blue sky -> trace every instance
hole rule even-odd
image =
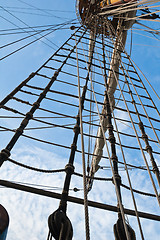
[[[28,193],[24,193],[4,188],[0,188],[1,200],[1,204],[5,206],[9,213],[10,217],[10,223],[8,237],[9,240],[21,239],[42,240],[47,238],[48,229],[47,224],[47,219],[50,214],[57,209],[59,201],[44,197],[34,196]],[[62,23],[72,19],[76,19],[75,8],[75,1],[71,0],[48,0],[44,1],[30,0],[26,1],[20,0],[8,1],[0,0],[1,30],[14,28],[18,27],[23,28],[29,26],[33,27],[38,26]],[[0,62],[0,77],[1,85],[0,98],[2,99],[32,72],[37,70],[53,53],[70,35],[72,32],[67,24],[66,29],[56,31],[47,36],[48,40],[39,41],[8,57]],[[133,30],[133,44],[131,52],[131,56],[150,81],[159,94],[159,81],[160,45],[158,40],[148,37],[152,36],[144,33],[145,36],[140,35],[138,30]],[[34,166],[46,169],[50,167],[51,169],[63,167],[67,161],[68,151],[64,152],[53,152],[51,147],[39,145],[31,145],[28,140],[22,139],[21,143],[17,146],[13,152],[12,158],[21,161],[26,164],[30,164],[34,163]],[[62,184],[64,179],[64,175],[52,176],[51,174],[43,175],[25,170],[6,162],[1,169],[1,178],[18,182],[28,182],[38,184],[60,188],[60,190],[56,189],[55,191],[61,192]],[[110,212],[90,208],[91,239],[94,240],[114,239],[112,229],[113,224],[117,221],[117,215]],[[72,204],[68,204],[68,215],[74,227],[74,240],[84,239],[84,224],[83,207]],[[98,201],[116,205],[116,200],[115,193],[103,183],[95,182],[93,192],[90,193],[89,198]],[[158,223],[151,221],[141,220],[144,224],[144,231],[147,240],[156,239],[158,240],[160,232]],[[24,36],[24,34],[11,35],[0,35],[0,45],[2,46]],[[134,171],[131,173],[133,178],[139,178],[144,183],[143,190],[151,190],[149,182],[145,177],[145,174],[135,173]],[[19,43],[5,48],[1,49],[1,58],[17,48],[23,46]],[[82,181],[74,177],[70,188],[78,187],[82,189]],[[158,210],[155,199],[147,204],[150,205],[149,211],[156,213]],[[1,140],[1,149],[4,148],[9,137],[3,133],[0,138]],[[132,204],[127,199],[127,192],[124,190],[124,204],[132,208]],[[144,198],[142,197],[137,200],[141,210],[145,209],[144,202]],[[138,229],[135,220],[132,216],[129,221],[133,228]],[[80,172],[82,168],[80,161],[76,161],[76,167]],[[83,192],[76,193],[76,197],[83,197]],[[129,39],[126,48],[130,52],[130,41]],[[106,171],[101,171],[100,175],[106,177]],[[123,126],[123,131],[129,131],[127,126]],[[64,134],[64,141],[68,141],[67,135]],[[135,181],[135,187],[138,187],[139,182]],[[53,136],[54,141],[58,140],[58,137]],[[157,104],[158,104],[157,98],[154,98]],[[148,24],[152,27],[152,22]],[[131,157],[130,152],[127,157]],[[137,239],[140,239],[139,234]],[[130,32],[128,37],[130,39]]]

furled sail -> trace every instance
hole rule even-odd
[[[127,30],[133,26],[134,20],[130,20],[128,21],[124,21],[123,27],[121,29],[120,33],[115,40],[115,45],[113,50],[111,59],[110,64],[110,68],[107,79],[107,91],[109,99],[110,105],[110,107],[112,111],[114,110],[115,102],[114,94],[116,90],[117,86],[117,82],[119,78],[119,68],[121,61],[121,53],[124,49],[126,41],[127,35]],[[88,192],[91,188],[93,183],[93,179],[92,178],[99,168],[99,163],[102,157],[103,153],[103,148],[105,143],[103,133],[103,131],[106,132],[107,130],[107,117],[106,119],[107,112],[106,103],[104,98],[104,103],[101,114],[101,123],[103,127],[102,131],[101,125],[98,127],[97,136],[94,149],[92,161],[89,176],[91,177],[88,182]],[[125,18],[127,19],[132,18],[136,15],[136,10],[134,10],[126,14]]]

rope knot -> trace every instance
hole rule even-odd
[[[33,72],[29,75],[29,79],[33,78],[35,76],[35,72]]]
[[[149,151],[152,152],[152,148],[149,144],[147,147],[146,145],[146,151],[149,152]]]
[[[80,131],[80,126],[79,128],[78,124],[76,124],[73,129],[74,133],[78,133],[79,135]]]
[[[35,108],[39,108],[40,107],[40,103],[36,102],[34,102],[33,105]]]
[[[0,154],[0,167],[2,165],[4,161],[6,161],[9,157],[11,155],[9,150],[5,149],[3,149]]]
[[[30,120],[31,119],[33,118],[33,114],[31,112],[27,112],[26,114],[26,118]]]
[[[68,173],[73,174],[74,173],[74,169],[75,169],[73,165],[69,163],[69,165],[68,163],[65,167],[65,172]]]
[[[108,137],[110,138],[108,138],[110,143],[113,144],[111,143],[115,144],[116,140],[113,134]]]
[[[114,171],[114,176],[116,183],[120,186],[122,182],[121,179],[120,175],[115,172]],[[112,177],[112,182],[114,185],[114,181]]]
[[[77,149],[77,148],[76,144],[72,143],[74,144],[71,144],[71,149],[76,151]]]
[[[141,120],[138,124],[141,130],[143,131],[144,129],[143,121],[142,123]]]
[[[147,134],[143,133],[145,134],[142,134],[142,139],[147,140],[148,140],[148,138]]]

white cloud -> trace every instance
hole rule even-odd
[[[8,235],[8,239],[13,240],[27,239],[29,238],[33,240],[42,240],[47,238],[48,228],[47,220],[49,215],[58,208],[59,200],[51,199],[45,197],[22,192],[12,189],[0,188],[1,196],[1,204],[8,210],[10,217],[10,223]],[[35,173],[25,169],[21,169],[20,167],[14,166],[10,163],[4,163],[4,164],[1,170],[1,178],[8,179],[16,181],[29,182],[56,187],[63,187],[63,174],[58,175],[54,174],[45,174]],[[91,238],[92,240],[101,239],[114,239],[113,230],[113,226],[117,220],[117,214],[107,211],[91,208],[89,208],[90,218],[90,224]],[[16,160],[22,160],[23,155],[23,162],[30,164],[39,159],[40,167],[47,168],[54,161],[53,168],[58,168],[65,164],[64,160],[52,153],[36,147],[31,149],[27,145],[22,149],[18,149],[13,153]],[[89,193],[89,199],[109,204],[116,205],[116,198],[113,184],[95,181],[93,186],[93,190]],[[74,240],[85,239],[84,218],[84,211],[83,206],[77,205],[72,203],[68,203],[67,214],[71,221],[74,229]],[[154,229],[154,239],[158,239],[158,231],[157,224],[152,221],[148,221],[149,227],[147,227],[147,220],[143,220],[144,224],[145,222],[144,229],[147,239],[148,240],[153,239],[153,234],[149,233]],[[128,195],[128,190],[123,192],[123,202],[125,207],[132,207],[131,199]],[[74,176],[71,184],[71,188],[76,187],[82,188],[82,180]],[[149,191],[149,182],[146,182],[145,179],[145,175],[135,175],[135,172],[131,174],[134,175],[143,182],[145,181],[144,187]],[[138,197],[138,203],[140,206],[140,210],[145,210],[144,197]],[[132,217],[129,217],[132,227],[138,232],[136,224],[136,219]],[[73,193],[72,190],[70,194],[79,197],[83,197],[83,192]],[[148,212],[155,209],[152,206],[153,199],[148,207]],[[139,189],[139,182],[135,180],[135,186]],[[76,163],[76,168],[81,168],[80,164]],[[106,172],[104,170],[100,176],[105,176]],[[138,234],[138,240],[139,238],[139,232]]]

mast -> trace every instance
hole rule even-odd
[[[147,225],[150,220],[156,222],[160,221],[158,213],[160,176],[158,163],[159,157],[159,111],[155,101],[146,87],[146,80],[137,68],[127,51],[127,35],[130,30],[138,21],[140,5],[137,1],[126,1],[122,3],[113,0],[110,4],[106,1],[87,0],[89,1],[77,1],[77,9],[80,25],[74,22],[70,28],[71,35],[45,63],[23,81],[0,102],[2,124],[0,129],[2,136],[5,136],[1,142],[0,164],[2,173],[12,165],[17,169],[26,169],[27,173],[32,172],[36,179],[35,186],[22,182],[10,181],[11,177],[7,173],[8,180],[0,179],[0,185],[6,188],[14,189],[44,197],[46,203],[48,197],[52,200],[47,207],[48,224],[49,228],[48,239],[67,240],[77,238],[77,230],[81,234],[77,220],[84,213],[83,222],[86,240],[92,239],[94,232],[98,232],[99,217],[96,213],[96,209],[105,210],[101,218],[107,222],[103,234],[106,238],[111,238],[127,240],[138,239],[145,239]],[[152,19],[156,16],[146,10],[142,15],[144,22],[146,14]],[[74,219],[74,206],[69,203],[77,203],[78,217]],[[44,183],[45,175],[49,178],[49,184]],[[140,218],[146,218],[147,224],[143,223]],[[78,206],[84,205],[84,210]],[[89,210],[94,207],[93,213]],[[52,199],[57,199],[56,204]],[[61,26],[66,27],[63,23]],[[152,209],[153,205],[156,210]],[[21,175],[25,175],[23,171]]]

